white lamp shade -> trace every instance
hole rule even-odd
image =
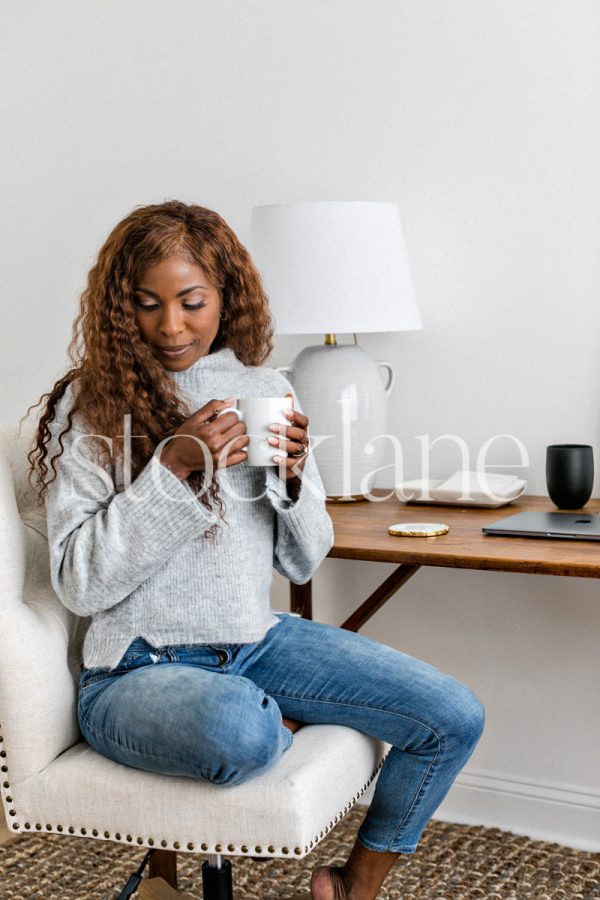
[[[398,208],[394,203],[374,202],[317,201],[261,206],[253,208],[248,247],[263,279],[277,331],[282,334],[377,332],[416,330],[422,327],[410,271]]]

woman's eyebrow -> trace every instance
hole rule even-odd
[[[176,294],[176,297],[180,297],[185,295],[195,290],[200,290],[207,291],[208,289],[201,285],[195,285],[182,290]],[[156,299],[161,299],[159,294],[149,289],[142,287],[137,287],[135,290],[139,292],[142,292]]]

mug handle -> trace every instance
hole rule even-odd
[[[227,407],[217,412],[216,417],[218,417],[226,413],[231,412],[235,413],[237,416],[239,421],[243,421],[243,411],[236,407]]]

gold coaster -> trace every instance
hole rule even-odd
[[[397,523],[392,525],[388,529],[389,533],[396,536],[429,537],[443,535],[449,531],[449,526],[443,523]]]

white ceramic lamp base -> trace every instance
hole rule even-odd
[[[338,344],[334,343],[307,347],[300,352],[291,365],[278,368],[292,383],[305,413],[308,417],[311,446],[328,499],[344,501],[362,499],[372,486],[377,472],[384,459],[387,428],[387,402],[394,380],[394,371],[388,362],[375,360],[359,344]],[[387,369],[388,379],[384,387],[379,368]]]

